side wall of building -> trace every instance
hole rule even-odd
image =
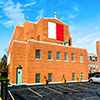
[[[98,67],[99,67],[99,69],[100,69],[100,41],[96,42],[97,56],[98,56]],[[100,70],[99,71],[100,71]]]
[[[88,66],[87,57],[87,53],[85,49],[81,49],[70,47],[68,47],[60,45],[54,45],[46,43],[37,42],[33,41],[28,41],[30,42],[22,43],[18,42],[14,42],[13,46],[13,48],[14,46],[12,55],[14,56],[13,61],[13,65],[11,65],[10,70],[13,77],[9,78],[12,80],[11,83],[16,83],[16,78],[17,78],[16,74],[16,70],[19,65],[21,65],[22,69],[22,83],[35,83],[35,77],[36,73],[40,73],[40,77],[41,77],[40,81],[42,84],[43,80],[43,78],[45,75],[48,79],[48,73],[52,73],[53,77],[53,82],[60,82],[64,73],[65,76],[67,81],[72,81],[72,73],[75,73],[75,80],[77,80],[80,76],[81,73],[85,74],[84,75],[84,80],[87,80],[88,78]],[[36,51],[37,49],[40,50],[41,54],[41,56],[40,60],[37,60],[36,57]],[[52,51],[53,55],[53,60],[51,61],[48,60],[48,51]],[[56,53],[59,52],[61,53],[61,61],[57,61],[56,58]],[[68,62],[65,62],[64,59],[64,53],[68,53]],[[75,54],[75,62],[72,62],[71,59],[71,55],[72,53]],[[83,55],[83,63],[81,62],[80,61],[80,55]]]

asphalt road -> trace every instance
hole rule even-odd
[[[100,100],[100,84],[87,83],[85,82],[83,83],[74,83],[58,84],[50,84],[45,86],[45,85],[32,86],[28,86],[22,85],[24,86],[15,86],[8,88],[8,96],[7,100]]]

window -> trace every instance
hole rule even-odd
[[[57,52],[57,60],[61,60],[60,56],[60,52]]]
[[[69,46],[71,46],[71,41],[69,39]]]
[[[64,61],[68,61],[68,54],[66,53],[64,53]]]
[[[83,55],[80,55],[80,62],[83,62]]]
[[[73,63],[75,60],[75,55],[73,53],[71,57]]]
[[[93,64],[93,69],[95,69],[95,64]]]
[[[89,60],[89,55],[88,57],[88,62]]]
[[[76,80],[75,79],[75,73],[72,73],[72,81]]]
[[[97,57],[95,57],[95,58],[97,62]]]
[[[82,72],[81,75],[81,80],[85,79],[82,77],[84,77]]]
[[[37,41],[40,41],[40,35],[37,36]]]
[[[31,40],[34,40],[34,38],[31,38]]]
[[[48,51],[48,60],[52,60],[52,51]]]
[[[88,69],[90,69],[89,64],[88,65]]]
[[[36,73],[36,77],[35,80],[36,78],[36,83],[40,83],[40,73]]]
[[[92,69],[92,65],[91,63],[90,69]]]
[[[11,57],[11,52],[10,52],[7,58],[8,58],[7,61],[7,65],[11,64],[10,63]]]
[[[66,43],[65,41],[64,45],[67,46],[69,46],[67,41]]]
[[[98,69],[98,65],[96,63],[96,69]]]
[[[36,59],[40,59],[40,50],[36,50]]]
[[[92,61],[92,56],[90,56],[90,61]]]
[[[49,82],[52,82],[52,73],[48,73],[48,78]]]
[[[95,61],[95,57],[93,56],[92,60],[93,58],[93,61]]]

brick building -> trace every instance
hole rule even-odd
[[[8,76],[12,84],[18,84],[25,83],[29,84],[36,83],[42,83],[43,81],[44,76],[46,76],[50,83],[51,82],[61,82],[62,76],[65,75],[66,80],[69,81],[77,81],[77,80],[80,76],[82,80],[87,80],[88,78],[88,68],[87,53],[86,49],[84,49],[72,47],[72,38],[71,38],[68,25],[62,22],[56,18],[41,18],[38,23],[34,23],[26,21],[25,21],[23,26],[21,26],[17,25],[13,34],[10,44],[8,48],[8,54],[7,52],[8,59],[7,64],[8,62]]]
[[[99,72],[98,62],[97,57],[97,55],[95,54],[88,54],[88,73]]]

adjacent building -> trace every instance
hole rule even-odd
[[[9,46],[7,55],[8,57],[8,62],[7,60],[8,66],[8,76],[12,84],[20,84],[25,83],[29,84],[36,83],[42,83],[44,77],[45,75],[49,82],[61,82],[63,74],[64,76],[65,74],[66,81],[77,81],[77,79],[81,77],[82,80],[88,80],[88,66],[87,53],[86,49],[78,48],[72,46],[72,38],[71,38],[68,25],[62,22],[56,18],[41,18],[38,23],[36,23],[25,21],[23,26],[21,26],[17,25],[14,32]]]
[[[88,54],[88,73],[99,72],[98,62],[97,57],[97,55],[95,54]]]

